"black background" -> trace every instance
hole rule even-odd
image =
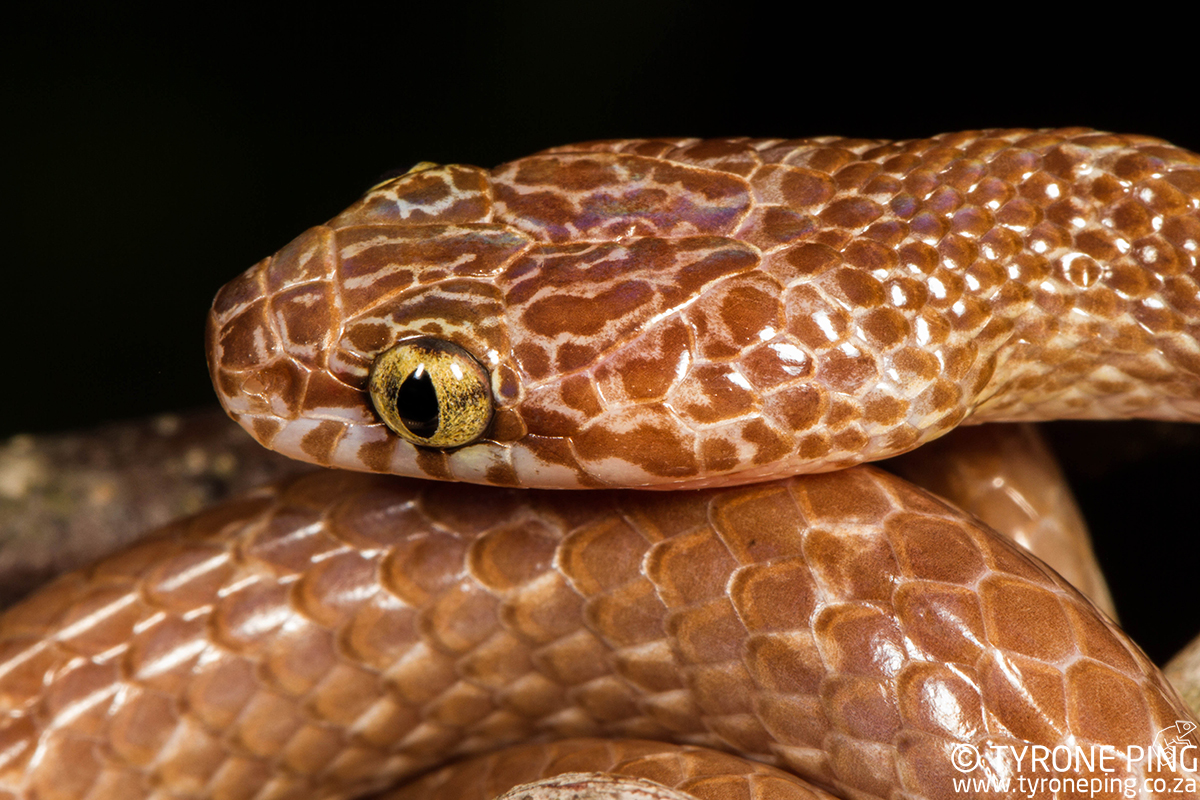
[[[432,4],[420,10],[400,2],[367,14],[348,4],[220,14],[172,10],[138,18],[67,6],[6,20],[4,54],[5,209],[0,360],[1,433],[61,430],[212,402],[202,351],[203,318],[212,295],[224,281],[352,202],[382,172],[424,160],[491,166],[545,147],[586,139],[662,135],[849,136],[905,138],[976,127],[1081,125],[1155,135],[1200,152],[1200,95],[1193,56],[1199,12],[1163,16],[1131,6],[1112,17],[1060,15],[1048,4],[957,5],[951,11],[916,3],[870,12],[861,4],[772,4],[608,0],[602,4]],[[1137,639],[1160,662],[1200,629],[1196,583],[1188,569],[1196,555],[1197,434],[1185,426],[1149,426],[1085,427],[1059,425],[1055,434],[1097,534],[1121,613]]]

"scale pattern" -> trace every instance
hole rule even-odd
[[[1088,528],[1053,453],[1033,423],[963,427],[912,452],[886,462],[886,469],[943,499],[1024,547],[1088,597],[1102,611],[1116,621],[1117,613],[1104,576],[1094,552]]]
[[[821,137],[798,140],[628,140],[559,148],[495,168],[426,165],[377,187],[328,224],[314,228],[228,285],[217,297],[209,324],[210,368],[222,402],[263,444],[300,459],[343,468],[496,484],[550,487],[699,486],[839,468],[904,452],[964,421],[1131,416],[1192,420],[1200,416],[1200,267],[1200,158],[1157,139],[1066,129],[971,131],[900,143]],[[399,339],[419,334],[442,336],[474,354],[490,372],[497,414],[485,440],[450,452],[422,451],[390,434],[361,400],[371,358]]]
[[[1075,590],[1015,546],[930,496],[883,472],[864,468],[699,493],[590,492],[586,494],[479,488],[468,505],[452,485],[340,473],[309,476],[174,525],[161,537],[56,585],[6,614],[0,627],[0,796],[28,798],[344,798],[461,755],[539,736],[629,736],[736,749],[855,798],[953,798],[955,745],[1144,745],[1187,714],[1152,664]],[[988,767],[998,776],[1017,773],[1012,757],[999,756]],[[1117,766],[1116,774],[1084,771],[1079,777],[1143,780]]]

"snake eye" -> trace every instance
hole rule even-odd
[[[421,337],[400,342],[376,357],[369,376],[369,391],[376,411],[391,430],[403,438],[417,445],[436,448],[451,448],[469,444],[482,436],[492,417],[492,404],[488,374],[479,363],[460,347],[437,338]]]

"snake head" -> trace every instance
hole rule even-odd
[[[340,468],[492,483],[516,482],[503,476],[510,446],[520,437],[511,408],[517,392],[509,366],[511,346],[504,323],[501,293],[494,281],[530,243],[529,237],[507,225],[493,223],[487,173],[475,167],[423,165],[373,188],[359,202],[325,225],[314,227],[222,288],[210,312],[207,337],[210,372],[225,410],[265,446],[297,459]],[[371,401],[370,384],[377,358],[397,352],[397,343],[439,343],[470,360],[487,406],[484,422],[468,439],[445,446],[439,437],[406,437],[390,428]],[[425,384],[436,402],[447,390]]]
[[[420,164],[408,173],[380,184],[329,223],[311,229],[221,289],[207,326],[210,371],[223,406],[263,444],[295,458],[335,467],[477,483],[554,487],[631,486],[673,488],[756,481],[782,474],[832,469],[904,450],[954,425],[963,416],[958,385],[941,379],[939,357],[901,340],[913,335],[898,311],[870,302],[883,286],[861,270],[847,270],[833,248],[810,240],[817,223],[778,204],[763,210],[741,168],[710,169],[713,160],[762,159],[746,140],[602,143],[549,151],[489,171],[469,166]],[[855,200],[823,223],[861,226],[880,209]],[[769,240],[771,236],[797,240],[791,249]],[[673,148],[671,160],[644,154]]]

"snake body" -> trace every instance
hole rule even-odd
[[[533,737],[632,736],[693,745],[658,757],[678,766],[704,760],[696,745],[738,750],[851,797],[953,797],[964,745],[984,754],[979,774],[1017,777],[1020,746],[1148,747],[1168,728],[1181,747],[1197,743],[1193,725],[1170,687],[1134,645],[1059,576],[968,517],[897,479],[858,463],[904,452],[964,422],[1061,417],[1200,417],[1200,158],[1158,140],[1077,130],[969,132],[900,143],[857,140],[632,140],[557,148],[495,169],[418,164],[223,288],[209,320],[210,367],[222,404],[265,445],[330,467],[499,485],[473,488],[337,472],[298,480],[172,526],[161,537],[52,587],[6,615],[0,629],[0,790],[13,797],[347,797],[458,756]],[[415,444],[392,433],[363,399],[378,355],[429,338],[466,353],[482,369],[488,412],[475,439],[436,449],[419,418]],[[1194,772],[1119,762],[1072,772],[1145,797],[1166,797]],[[788,796],[764,766],[721,779],[681,769],[722,796]],[[575,742],[542,761],[645,762],[594,742]],[[697,489],[671,492],[528,492],[529,487]],[[458,400],[437,387],[438,432]]]
[[[899,143],[827,138],[799,140],[634,140],[560,148],[487,171],[460,166],[422,168],[381,185],[333,220],[308,232],[225,287],[210,316],[210,366],[222,404],[263,443],[288,455],[333,467],[496,484],[555,488],[726,484],[843,467],[907,451],[963,422],[1070,417],[1195,419],[1200,413],[1196,248],[1200,238],[1198,157],[1154,139],[1068,130],[965,133]],[[469,446],[443,452],[418,448],[392,434],[362,400],[369,367],[379,351],[416,334],[441,337],[471,353],[489,373],[494,414],[488,434]]]

